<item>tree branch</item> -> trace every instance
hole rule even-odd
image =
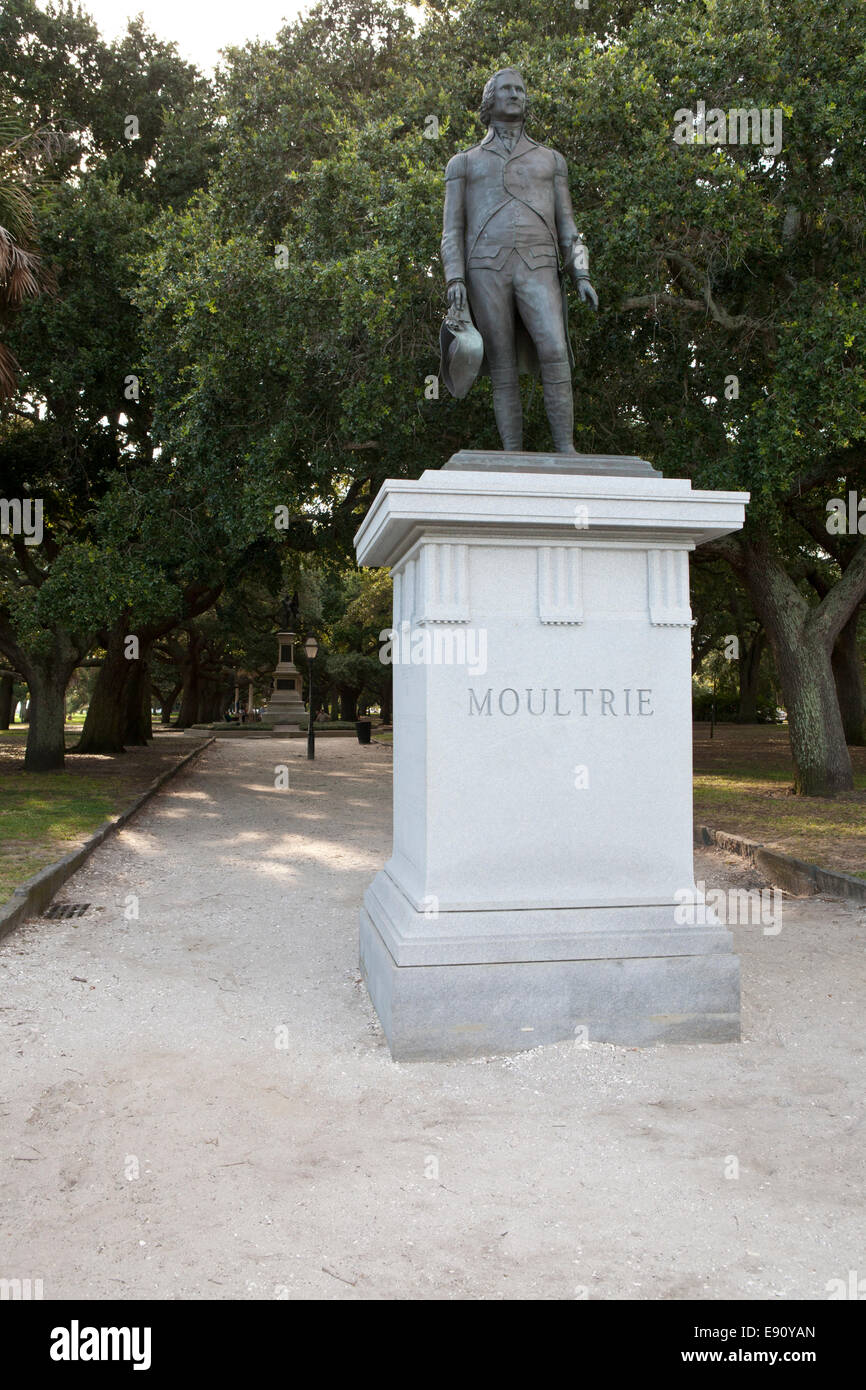
[[[839,634],[854,611],[866,596],[866,537],[857,547],[853,557],[839,580],[819,603],[810,619],[822,634],[829,647],[834,646]]]
[[[23,537],[16,534],[11,537],[13,551],[22,571],[33,586],[39,588],[44,583],[48,576],[36,566],[31,554],[31,548],[26,545]]]

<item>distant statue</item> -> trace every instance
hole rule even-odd
[[[560,279],[560,264],[575,282],[581,300],[597,310],[598,300],[589,278],[587,249],[575,224],[564,156],[532,140],[525,132],[526,92],[520,71],[508,67],[491,76],[484,89],[480,114],[488,133],[478,146],[454,156],[447,165],[441,256],[446,280],[448,315],[441,333],[443,381],[454,396],[466,395],[479,371],[486,369],[491,377],[495,416],[504,451],[521,451],[523,440],[519,371],[540,372],[546,411],[557,453],[573,453],[572,355],[568,337],[565,279]]]
[[[288,632],[297,632],[299,617],[299,597],[297,591],[292,594],[291,598],[284,596],[281,602],[278,616],[281,626],[281,630]]]

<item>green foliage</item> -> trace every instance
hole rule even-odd
[[[172,463],[159,455],[151,432],[152,396],[142,368],[141,317],[130,296],[146,249],[146,229],[170,198],[180,203],[203,179],[215,144],[206,85],[189,65],[135,22],[116,45],[105,45],[87,18],[67,7],[39,9],[28,0],[13,0],[0,15],[0,62],[10,77],[8,97],[17,122],[48,141],[51,173],[33,204],[34,229],[54,288],[20,314],[8,339],[22,365],[14,407],[0,422],[0,475],[4,496],[39,498],[44,508],[44,540],[30,550],[0,541],[0,648],[11,662],[52,659],[58,632],[71,659],[87,652],[99,631],[127,616],[131,624],[151,621],[161,614],[183,611],[185,590],[219,568],[224,580],[227,552],[236,557],[237,545],[187,524],[183,499],[172,495]],[[127,139],[126,115],[137,116],[138,138]]]
[[[414,476],[463,444],[496,445],[485,386],[464,402],[425,399],[424,382],[435,373],[442,294],[437,258],[444,164],[482,134],[475,113],[485,77],[506,59],[524,67],[532,102],[530,129],[569,159],[573,197],[603,302],[598,320],[574,304],[571,331],[577,358],[579,449],[642,453],[670,473],[689,473],[698,485],[752,487],[752,524],[794,544],[778,501],[805,471],[861,442],[864,400],[861,220],[851,207],[866,184],[866,166],[853,112],[862,111],[865,21],[862,7],[844,3],[844,23],[828,23],[829,3],[703,0],[655,5],[594,5],[585,13],[566,3],[429,5],[416,33],[399,6],[357,0],[322,6],[286,29],[278,42],[233,53],[219,92],[225,152],[208,194],[160,225],[139,298],[150,319],[150,363],[158,385],[157,423],[164,445],[194,469],[215,458],[250,471],[257,487],[298,510],[296,544],[349,546],[352,530],[384,476]],[[783,111],[783,151],[768,158],[760,145],[679,145],[672,139],[675,112],[701,100],[722,107],[764,106]],[[546,442],[540,393],[528,385],[529,448]],[[736,374],[740,393],[727,400],[724,382]],[[429,116],[438,120],[439,139],[424,138]]]

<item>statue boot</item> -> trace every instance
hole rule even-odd
[[[570,368],[567,363],[541,364],[541,370],[545,407],[556,452],[561,453],[574,453],[573,434],[574,403]]]
[[[523,442],[523,430],[522,409],[517,370],[491,371],[494,411],[496,421],[504,452],[518,452],[522,450]]]

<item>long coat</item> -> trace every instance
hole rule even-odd
[[[523,132],[510,154],[492,126],[480,144],[451,158],[445,172],[446,183],[441,256],[446,282],[466,278],[466,270],[478,239],[494,215],[514,198],[522,202],[544,221],[558,250],[561,264],[567,264],[575,243],[585,252],[585,246],[576,225],[568,185],[566,161],[561,154],[532,140]],[[519,370],[535,375],[539,369],[534,343],[517,315],[517,351]],[[561,273],[562,312],[569,357],[573,361],[567,322],[567,297],[565,279]],[[488,368],[485,360],[482,373]]]

